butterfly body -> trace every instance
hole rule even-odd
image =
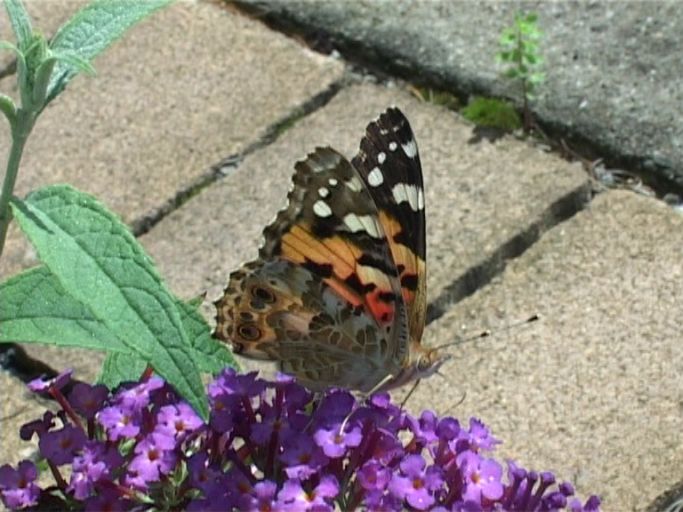
[[[435,351],[424,348],[421,341],[425,318],[425,261],[424,198],[421,169],[416,144],[407,120],[397,108],[391,108],[369,125],[358,155],[350,162],[330,147],[318,148],[303,161],[297,163],[288,204],[264,230],[264,242],[257,259],[232,273],[223,297],[216,302],[217,316],[216,338],[231,343],[236,353],[252,358],[278,361],[283,372],[296,376],[301,383],[316,391],[335,385],[367,392],[393,388],[435,372],[445,359]]]

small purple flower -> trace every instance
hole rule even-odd
[[[68,369],[52,378],[46,379],[40,377],[29,382],[27,386],[31,391],[38,393],[45,393],[51,388],[60,389],[70,381],[73,371],[72,369]]]
[[[503,486],[501,482],[502,472],[501,466],[494,459],[483,459],[476,453],[471,451],[467,451],[462,453],[457,457],[457,461],[465,478],[465,491],[463,495],[463,499],[480,503],[482,496],[489,500],[496,500],[502,497],[503,493]]]
[[[434,412],[429,410],[425,410],[421,414],[419,419],[409,418],[408,421],[410,429],[413,433],[417,441],[427,445],[438,440],[438,436],[436,430],[438,423],[438,418]]]
[[[357,427],[353,427],[342,433],[339,425],[332,425],[332,428],[321,428],[316,431],[313,437],[317,445],[321,447],[325,455],[331,458],[338,458],[343,456],[347,453],[348,449],[359,446],[362,440],[361,428]]]
[[[287,420],[282,417],[282,410],[275,407],[270,407],[262,404],[261,411],[261,421],[253,425],[251,429],[250,439],[259,446],[264,446],[268,444],[274,434],[286,438],[292,435],[291,429],[288,424]]]
[[[392,478],[391,470],[375,460],[370,460],[363,465],[357,473],[357,479],[362,488],[368,491],[384,491]]]
[[[314,419],[318,425],[330,426],[334,424],[338,425],[342,423],[351,412],[356,401],[352,394],[349,391],[340,389],[333,389],[325,395],[315,411],[314,415]]]
[[[151,482],[158,481],[162,475],[166,475],[174,469],[176,462],[176,456],[172,451],[164,449],[160,440],[164,438],[160,436],[149,435],[137,444],[134,450],[135,456],[131,461],[128,467],[140,478],[145,482]]]
[[[187,465],[189,473],[191,485],[203,491],[205,495],[210,493],[211,490],[220,477],[221,473],[219,469],[211,467],[208,463],[208,455],[204,452],[197,452],[188,459]]]
[[[95,441],[88,441],[85,445],[81,454],[75,457],[72,466],[72,473],[70,483],[67,489],[73,492],[76,498],[82,500],[89,496],[94,490],[94,485],[98,482],[111,479],[111,470],[119,467],[123,464],[124,460],[113,445],[106,446],[102,443]]]
[[[445,417],[439,421],[436,429],[436,433],[440,440],[446,441],[450,441],[458,437],[461,431],[460,423],[457,419],[450,417]]]
[[[427,464],[421,455],[408,455],[400,463],[401,474],[394,474],[389,485],[389,490],[396,496],[407,501],[409,505],[419,510],[426,510],[435,503],[434,492],[441,488],[443,481],[440,469],[434,466],[431,466],[425,470]]]
[[[215,387],[218,391],[215,395],[208,398],[212,409],[210,419],[210,424],[211,428],[220,433],[225,433],[233,430],[241,413],[242,402],[241,398],[234,395],[227,394],[221,387]]]
[[[157,415],[157,425],[154,431],[175,439],[176,442],[181,442],[191,433],[200,428],[203,424],[201,419],[187,403],[183,402],[176,405],[168,405],[162,407]]]
[[[310,438],[304,434],[294,434],[284,442],[284,450],[279,459],[286,465],[285,472],[290,479],[295,478],[303,480],[318,472],[329,460],[315,443],[311,442]]]
[[[39,437],[56,425],[55,424],[54,420],[55,414],[48,410],[44,413],[43,418],[29,422],[21,426],[20,431],[20,438],[25,441],[29,441],[33,436],[34,433],[37,433]]]
[[[269,512],[276,512],[284,510],[278,503],[276,499],[277,489],[277,484],[268,480],[264,480],[256,484],[253,489],[253,494],[243,497],[240,509],[245,510]]]
[[[47,432],[41,436],[39,443],[39,448],[42,455],[51,462],[56,465],[60,465],[72,462],[77,453],[82,449],[87,439],[86,435],[80,428],[69,425],[65,425],[61,430]]]
[[[80,382],[75,384],[69,395],[68,399],[75,411],[89,420],[94,418],[96,413],[102,406],[109,394],[107,387],[100,384],[93,386]]]
[[[34,483],[38,474],[36,467],[32,462],[25,460],[20,462],[16,470],[7,464],[0,467],[0,495],[5,506],[11,509],[17,509],[37,505],[41,489]]]
[[[226,368],[209,387],[210,395],[215,396],[223,392],[241,397],[250,398],[260,395],[266,388],[267,382],[257,377],[258,372],[252,372],[245,374],[239,374],[232,368]]]
[[[475,418],[471,418],[469,432],[470,449],[476,452],[480,450],[493,450],[500,441],[492,436],[486,426],[479,420]]]
[[[163,387],[165,383],[160,377],[152,376],[147,380],[128,389],[124,389],[118,392],[115,398],[117,404],[119,404],[125,409],[137,412],[147,407],[151,401],[151,393]]]
[[[97,421],[106,429],[109,440],[116,441],[122,438],[134,438],[140,431],[140,424],[141,420],[139,412],[134,412],[116,404],[115,406],[106,407],[96,414]]]
[[[111,512],[121,512],[130,510],[132,502],[124,499],[112,489],[104,488],[95,495],[85,500],[85,512],[100,512],[104,511]]]
[[[278,499],[284,506],[284,510],[291,512],[303,512],[314,509],[321,512],[335,510],[330,501],[339,494],[339,483],[333,476],[327,475],[322,477],[318,484],[309,493],[302,487],[301,482],[295,479],[291,479],[285,482],[282,489],[278,495]]]
[[[381,491],[368,491],[365,496],[363,502],[366,506],[368,510],[375,512],[392,512],[404,509],[403,500],[392,494]]]

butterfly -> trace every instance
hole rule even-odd
[[[287,205],[263,231],[264,241],[257,258],[232,273],[223,296],[214,303],[217,308],[215,338],[231,344],[234,353],[250,358],[277,361],[282,372],[295,376],[299,383],[315,391],[335,386],[367,393],[392,389],[434,373],[448,357],[421,345],[426,313],[426,251],[423,179],[417,145],[408,121],[400,110],[392,106],[367,126],[358,154],[350,161],[330,147],[319,147],[296,165]]]

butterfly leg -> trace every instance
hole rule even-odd
[[[385,377],[368,392],[360,395],[363,400],[367,400],[371,396],[382,388],[387,382],[391,381],[395,377],[390,374]],[[339,434],[343,433],[347,423],[355,411],[352,410],[345,418],[340,426]]]
[[[409,399],[416,389],[421,380],[422,379],[417,379],[411,387],[409,391],[401,402],[400,409],[403,410],[405,406]]]

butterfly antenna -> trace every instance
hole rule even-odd
[[[539,314],[535,314],[524,320],[510,324],[495,331],[487,329],[476,335],[458,340],[434,347],[434,349],[439,349],[455,345],[458,345],[474,341],[491,336],[491,335],[505,332],[518,327],[525,326],[541,319]]]

